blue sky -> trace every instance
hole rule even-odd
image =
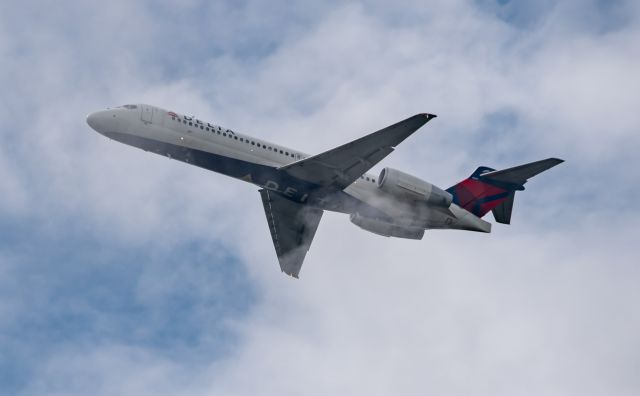
[[[640,142],[637,94],[640,90],[640,8],[633,1],[410,1],[400,6],[385,2],[264,2],[247,0],[240,2],[6,2],[0,15],[1,97],[0,194],[0,393],[13,395],[216,394],[537,394],[636,395],[640,389],[640,331],[637,234],[640,173],[636,165]],[[256,187],[107,140],[86,126],[85,117],[90,111],[131,102],[152,103],[312,153],[328,149],[421,111],[439,115],[383,162],[448,188],[482,164],[498,168],[557,155],[568,162],[531,181],[517,198],[512,226],[495,225],[492,235],[457,232],[428,232],[421,242],[388,239],[365,233],[337,214],[325,214],[298,282],[280,274]]]

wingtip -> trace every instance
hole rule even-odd
[[[299,279],[299,274],[294,272],[288,272],[282,269],[281,272],[290,277],[297,279]]]
[[[438,116],[436,114],[428,113],[419,113],[415,115],[411,118],[425,118],[428,120],[435,118]]]
[[[551,166],[556,166],[564,162],[565,162],[565,160],[553,157],[549,158],[545,161],[548,161],[554,165]]]

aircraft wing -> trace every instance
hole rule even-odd
[[[395,147],[431,119],[437,116],[424,113],[415,115],[388,127],[328,151],[284,166],[279,169],[294,177],[326,187],[333,187],[340,190],[346,188],[372,167],[393,151]]]
[[[280,265],[281,271],[297,279],[306,254],[309,249],[323,213],[323,210],[291,201],[272,191],[261,189],[260,192],[267,220],[276,252]]]

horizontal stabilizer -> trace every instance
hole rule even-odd
[[[537,161],[530,163],[506,169],[484,173],[479,177],[482,179],[521,185],[534,176],[559,164],[563,162],[563,160],[555,158],[548,158],[548,159]]]

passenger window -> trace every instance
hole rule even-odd
[[[240,142],[243,142],[244,141],[243,138],[240,138]]]
[[[235,138],[233,139],[238,140],[238,137],[236,136],[233,137]]]
[[[253,141],[251,141],[251,145],[255,145],[255,142]]]
[[[224,134],[222,135],[226,137],[226,133],[222,133]]]
[[[193,125],[192,122],[189,122],[189,125],[192,126]]]
[[[205,128],[201,125],[200,128],[202,130]]]
[[[283,150],[278,151],[281,153],[279,154],[283,154]]]

